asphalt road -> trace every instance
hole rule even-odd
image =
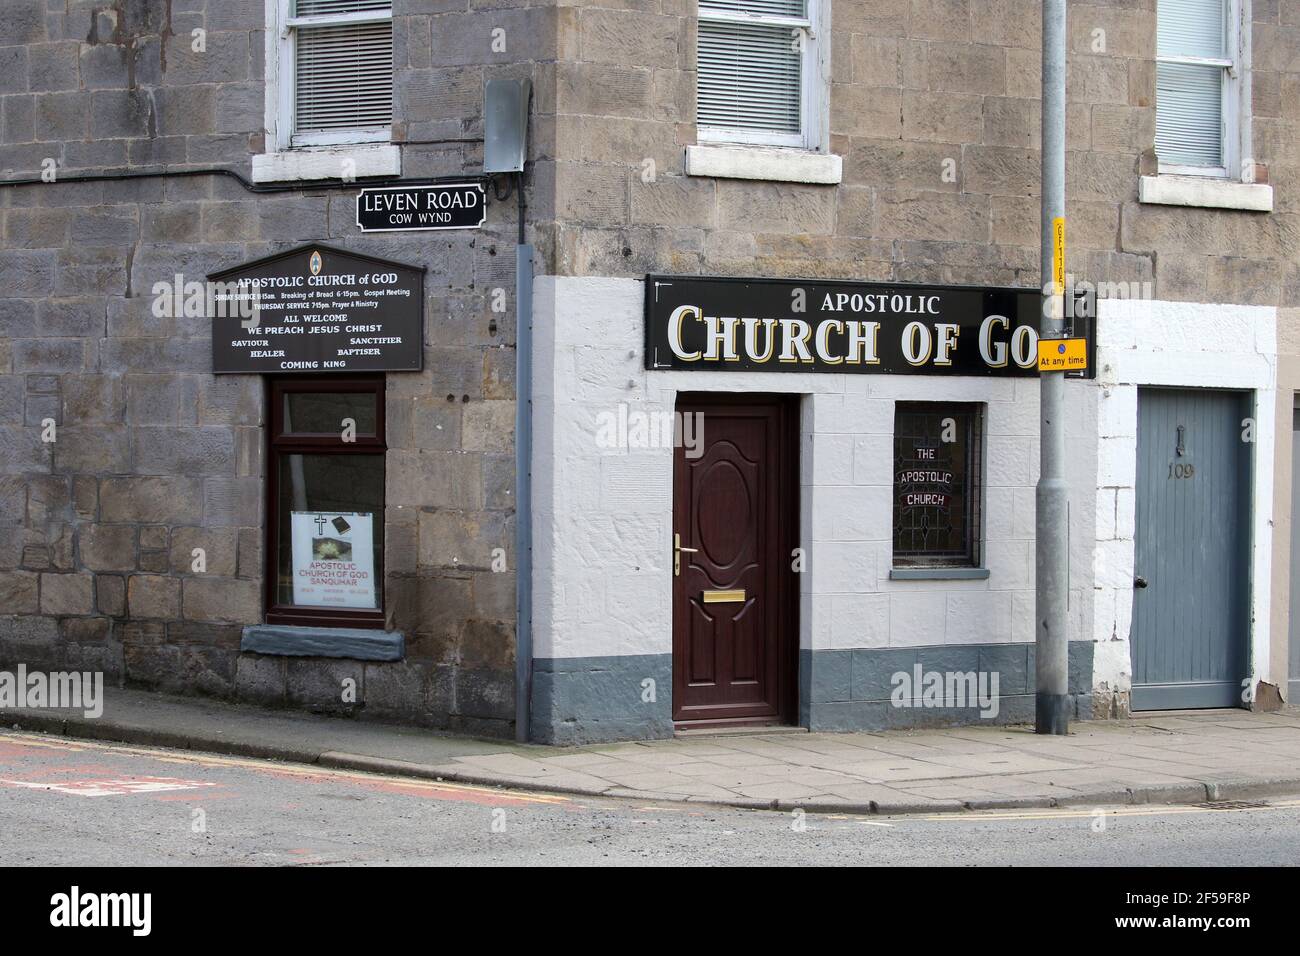
[[[810,815],[620,801],[522,792],[314,768],[308,766],[0,732],[0,865],[600,865],[872,865],[1295,865],[1300,859],[1300,797],[1277,797],[1256,808],[1125,807],[880,817]]]

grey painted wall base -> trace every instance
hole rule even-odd
[[[982,723],[1032,723],[1035,715],[1033,644],[987,644],[903,648],[800,651],[800,723],[812,730],[841,731],[917,728]],[[671,713],[672,665],[671,654],[534,660],[530,740],[538,743],[572,745],[611,741],[661,739],[673,736]],[[912,674],[919,663],[924,671],[998,673],[997,714],[983,717],[980,708],[927,707],[918,690],[913,706],[899,707],[891,703],[892,676],[900,670]],[[1093,711],[1092,683],[1093,643],[1070,643],[1071,716],[1075,719],[1091,719]],[[647,679],[654,681],[654,700],[644,700]]]
[[[240,651],[271,655],[343,658],[355,660],[400,661],[404,654],[404,638],[401,632],[354,628],[333,628],[278,625],[252,625],[243,628],[240,647]]]
[[[531,738],[534,742],[567,745],[620,740],[640,740],[670,738],[674,734],[671,716],[672,662],[671,654],[604,657],[534,659],[532,681]]]
[[[841,731],[897,729],[991,723],[1002,724],[1033,722],[1035,710],[1035,647],[1031,644],[984,644],[888,648],[865,648],[834,650],[800,650],[801,723],[811,730]],[[998,674],[996,708],[936,706],[924,699],[918,687],[903,707],[890,700],[895,687],[894,675],[901,672],[914,679],[918,664],[922,672]],[[1069,689],[1073,719],[1090,719],[1093,711],[1092,686],[1093,642],[1071,642],[1069,650]]]

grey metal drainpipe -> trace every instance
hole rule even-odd
[[[521,743],[529,740],[532,687],[532,509],[531,505],[532,395],[532,330],[534,247],[524,241],[525,203],[522,171],[516,180],[519,214],[519,238],[516,254],[516,367],[515,465],[516,555],[516,739]]]

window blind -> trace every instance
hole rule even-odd
[[[1218,167],[1224,165],[1223,92],[1227,69],[1231,62],[1228,46],[1227,13],[1226,0],[1159,0],[1157,32],[1157,116],[1156,149],[1161,161],[1181,165]],[[1214,61],[1209,63],[1187,62],[1191,58]]]
[[[300,28],[296,29],[296,114],[295,131],[301,133],[388,126],[392,123],[393,48],[391,21]],[[306,15],[302,8],[308,6],[359,4],[368,0],[298,0],[300,14]]]
[[[797,18],[805,17],[806,0],[700,0],[699,7],[702,16],[706,16],[711,11]]]
[[[352,13],[389,12],[392,5],[392,0],[295,0],[294,15],[300,17],[326,15],[335,15]]]
[[[1202,67],[1160,62],[1157,66],[1157,121],[1156,150],[1161,160],[1181,165],[1220,166],[1223,162],[1222,121],[1222,69],[1217,67]]]
[[[796,48],[792,29],[787,25],[709,21],[702,18],[699,22],[697,91],[698,103],[697,123],[701,126],[798,134],[801,128],[802,79],[802,55]],[[763,3],[745,3],[735,0],[732,7],[789,4],[789,0],[769,0]]]
[[[1157,53],[1162,56],[1186,56],[1221,58],[1226,55],[1226,13],[1224,0],[1159,0],[1157,19]]]

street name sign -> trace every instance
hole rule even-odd
[[[389,231],[413,231],[479,228],[484,224],[486,217],[486,197],[483,185],[480,181],[450,184],[364,188],[357,196],[356,221],[362,232]]]

